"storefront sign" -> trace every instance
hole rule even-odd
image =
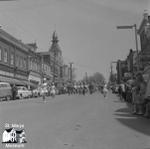
[[[31,80],[41,83],[41,79],[42,78],[38,77],[32,75],[29,75],[28,81],[29,80]]]

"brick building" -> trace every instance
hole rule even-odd
[[[24,84],[29,84],[28,81],[28,47],[23,43],[19,40],[18,40],[11,35],[7,33],[7,32],[0,28],[0,81],[6,81],[12,83],[26,85]]]
[[[44,64],[46,69],[47,66],[47,70],[49,70],[46,76],[45,77],[51,82],[55,82],[56,84],[61,83],[62,83],[64,79],[63,78],[63,68],[64,70],[63,65],[64,67],[63,61],[62,52],[59,46],[58,42],[59,42],[58,38],[55,31],[54,33],[53,31],[52,39],[52,43],[48,51],[40,52],[37,53],[40,54],[42,57],[42,61],[46,64]]]
[[[144,16],[139,28],[138,33],[140,37],[141,45],[141,50],[139,54],[140,60],[140,66],[142,70],[143,70],[150,65],[150,15],[146,12],[145,11]]]
[[[31,44],[27,44],[29,48],[28,57],[28,80],[32,83],[36,85],[34,86],[36,86],[42,83],[42,75],[41,71],[42,69],[41,65],[42,67],[41,62],[42,60],[40,55],[38,54],[36,50],[37,50],[37,47],[36,43],[29,43]]]
[[[57,84],[66,82],[69,78],[69,67],[63,63],[63,59],[62,52],[58,44],[58,38],[55,31],[54,33],[53,33],[51,46],[49,50],[45,52],[37,52],[37,47],[36,43],[33,43],[25,44],[20,40],[17,39],[2,29],[0,27],[0,81],[4,81],[13,84],[32,86],[35,87],[40,84],[43,83],[44,80],[57,83]]]

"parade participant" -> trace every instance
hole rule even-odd
[[[79,88],[79,94],[82,94],[82,83],[80,83]]]
[[[103,94],[105,99],[106,97],[108,92],[107,85],[108,84],[105,84],[103,90]]]
[[[86,91],[86,87],[84,82],[83,81],[82,90],[82,94],[85,95]]]
[[[93,92],[93,88],[94,88],[92,83],[89,84],[89,89],[91,95]]]
[[[71,85],[72,84],[68,83],[67,88],[68,95],[71,95]]]
[[[80,86],[78,82],[77,84],[77,94],[79,94],[80,90]]]
[[[51,90],[51,96],[54,98],[56,94],[56,88],[54,84],[55,83],[52,83]]]
[[[44,103],[46,100],[45,99],[46,95],[46,91],[44,90],[46,90],[44,86],[42,86],[41,91],[42,96]]]
[[[77,94],[77,84],[75,82],[74,87],[74,93]]]

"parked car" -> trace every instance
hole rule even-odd
[[[9,83],[5,82],[0,82],[0,100],[11,100],[12,98],[12,89]]]
[[[32,96],[32,92],[29,90],[24,86],[18,86],[17,89],[17,96],[16,97],[20,99],[24,98],[28,98]]]

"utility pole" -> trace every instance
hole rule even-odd
[[[139,71],[139,63],[140,65],[139,59],[139,55],[138,44],[137,31],[137,25],[135,24],[133,25],[119,26],[117,26],[117,29],[133,29],[134,27],[135,37],[135,42],[137,57],[137,71]]]
[[[72,73],[73,69],[72,65],[73,67],[73,62],[68,63],[70,64],[70,82],[72,82],[72,78],[73,74]]]

